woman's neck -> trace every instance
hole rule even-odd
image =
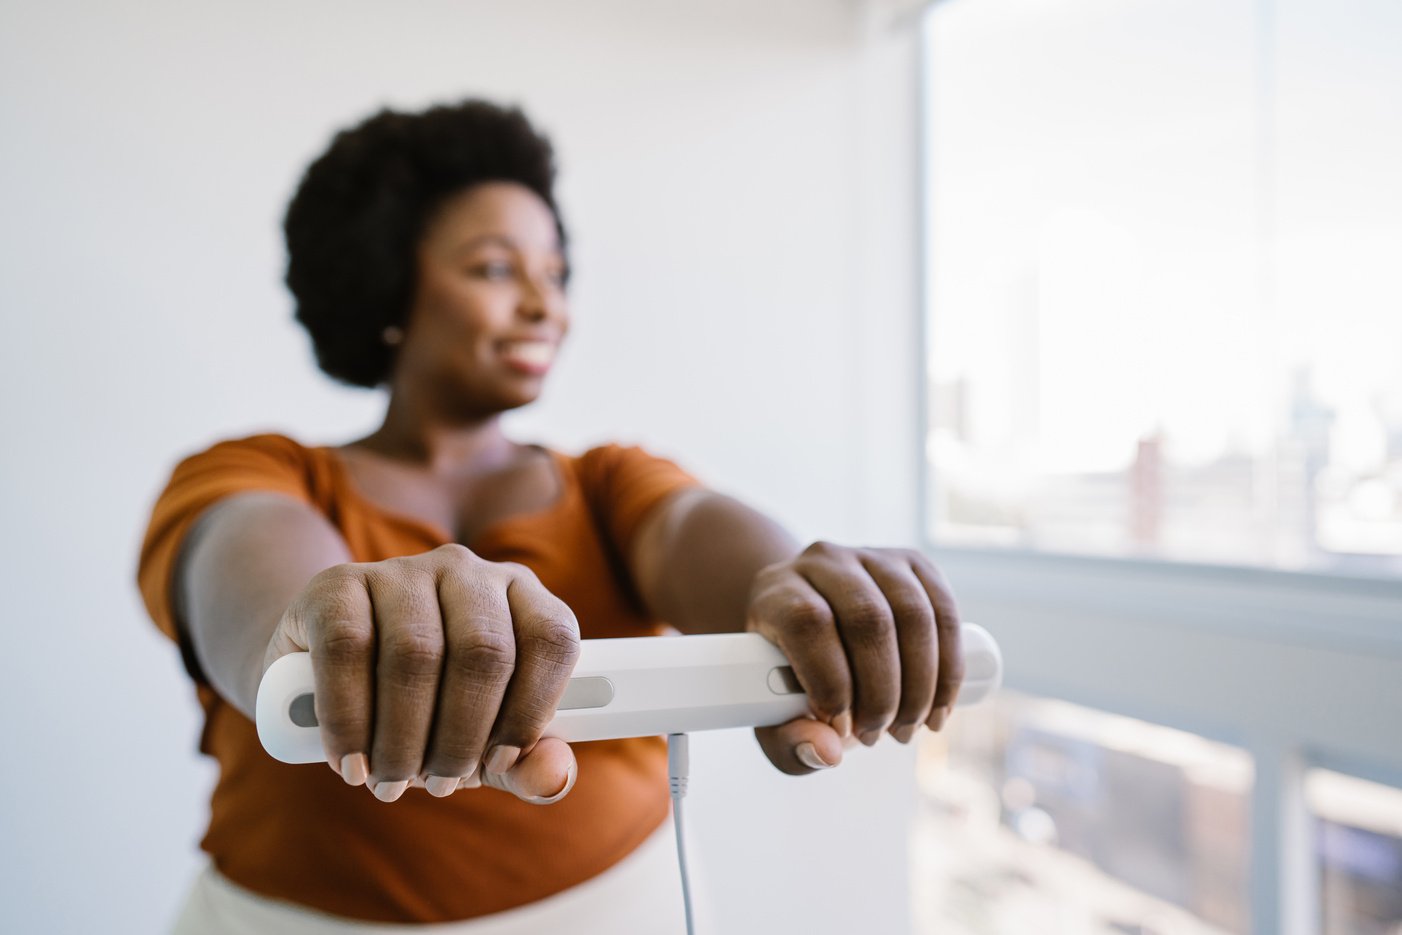
[[[344,446],[368,450],[394,460],[411,463],[439,476],[450,477],[488,472],[500,468],[511,461],[519,447],[504,436],[497,414],[473,420],[448,419],[427,409],[408,405],[396,395],[392,395],[381,427],[364,438]]]

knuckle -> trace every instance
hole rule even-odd
[[[480,561],[479,557],[467,547],[461,543],[451,542],[439,546],[430,553],[439,562],[450,568],[466,566]]]
[[[475,554],[463,544],[458,542],[451,542],[440,545],[432,551],[444,557],[460,559],[465,559],[475,557]]]
[[[317,616],[329,617],[348,616],[354,613],[363,603],[364,588],[358,575],[341,570],[347,566],[337,566],[321,571],[311,579],[296,602],[301,612]]]
[[[572,622],[557,618],[548,618],[523,633],[520,639],[521,651],[556,666],[571,667],[577,662],[580,650],[577,627]]]
[[[825,541],[819,541],[814,543],[800,555],[799,561],[811,569],[825,569],[831,572],[845,572],[860,567],[861,557],[859,550]]]
[[[888,595],[888,600],[892,612],[897,618],[917,620],[923,621],[930,625],[928,629],[933,630],[934,614],[929,600],[920,594],[903,591],[895,595]]]
[[[373,571],[378,572],[380,577],[387,573],[392,577],[402,576],[415,567],[415,556],[395,556],[377,563]]]
[[[353,663],[366,658],[373,652],[374,646],[373,634],[368,628],[358,627],[345,618],[335,618],[323,626],[320,637],[320,646],[325,659],[333,665]]]
[[[922,570],[935,584],[940,590],[950,594],[951,589],[943,572],[937,564],[927,556],[917,553],[916,561]]]
[[[308,588],[305,599],[301,603],[304,611],[323,618],[342,619],[358,615],[365,603],[362,589],[345,578],[336,578],[322,582]]]
[[[402,674],[417,676],[437,673],[443,657],[443,640],[441,632],[432,627],[403,627],[386,638],[384,648],[389,666],[392,670]]]
[[[795,594],[788,597],[776,611],[777,622],[786,628],[803,629],[822,627],[832,622],[832,612],[825,602],[799,594]]]
[[[941,577],[941,573],[932,559],[920,549],[905,549],[902,554],[912,567],[917,567],[930,577],[937,580]]]
[[[495,563],[496,565],[509,576],[515,578],[536,579],[535,571],[526,565],[515,561],[504,561]]]
[[[321,570],[312,577],[308,584],[307,591],[317,591],[342,587],[354,573],[351,564],[337,564]]]
[[[879,635],[891,625],[891,610],[884,600],[879,600],[865,594],[851,596],[842,610],[842,624],[844,630],[855,635]]]
[[[463,638],[460,645],[455,645],[449,654],[450,662],[460,673],[473,679],[493,682],[506,680],[515,669],[516,647],[510,635],[493,630],[477,629]]]

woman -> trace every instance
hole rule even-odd
[[[207,718],[200,748],[221,764],[203,848],[212,857],[177,926],[193,931],[335,931],[354,923],[420,923],[435,931],[496,932],[513,919],[544,925],[532,906],[572,906],[575,930],[642,931],[627,915],[643,855],[664,854],[669,804],[664,741],[652,737],[571,746],[542,736],[578,655],[578,639],[661,634],[667,623],[684,633],[757,630],[786,652],[811,699],[814,717],[755,732],[766,757],[794,776],[837,765],[854,738],[870,746],[886,731],[905,744],[920,725],[940,728],[959,687],[957,607],[938,570],[917,552],[815,543],[802,550],[778,524],[641,448],[606,444],[576,456],[504,437],[499,415],[534,401],[568,328],[566,235],[553,194],[553,151],[520,112],[470,100],[412,115],[385,110],[338,136],[308,170],[287,212],[288,283],[323,370],[340,381],[390,390],[384,423],[367,437],[339,446],[309,446],[275,433],[225,441],[180,462],[154,508],[137,578],[153,620],[179,644]],[[260,748],[251,719],[261,673],[284,653],[310,651],[328,769],[277,763]],[[609,893],[586,911],[610,918],[579,918],[579,893]]]

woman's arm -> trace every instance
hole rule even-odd
[[[852,548],[819,541],[803,549],[776,523],[730,497],[694,488],[668,498],[640,529],[633,556],[636,581],[649,610],[685,633],[748,631],[760,633],[785,652],[808,696],[812,716],[755,732],[768,758],[784,772],[799,774],[837,765],[847,742],[855,737],[873,746],[885,731],[906,744],[922,724],[938,731],[947,719],[963,676],[958,610],[950,587],[937,567],[915,549]]]
[[[631,557],[632,575],[649,614],[688,634],[744,631],[751,586],[760,568],[794,557],[801,549],[795,539],[775,521],[733,498],[711,490],[688,487],[663,501],[640,526]]]
[[[541,737],[577,659],[578,625],[570,608],[546,590],[526,566],[485,561],[460,545],[445,545],[424,554],[357,564],[334,526],[310,507],[282,494],[263,492],[236,495],[210,508],[189,535],[175,578],[176,612],[192,642],[195,656],[214,688],[251,720],[255,717],[257,690],[266,666],[288,652],[310,651],[316,679],[316,712],[329,764],[351,785],[365,783],[378,798],[394,802],[411,783],[438,796],[485,784],[539,804],[549,804],[571,791],[577,772],[572,752],[562,740]]]
[[[177,623],[188,637],[203,673],[220,695],[252,720],[256,696],[269,643],[284,611],[317,573],[334,565],[351,561],[349,550],[337,531],[321,514],[291,497],[271,492],[245,492],[220,501],[208,509],[188,534],[175,570],[172,588]]]

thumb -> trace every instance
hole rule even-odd
[[[755,736],[767,757],[776,768],[789,775],[804,775],[839,765],[842,761],[844,746],[841,735],[828,724],[811,718],[802,717],[777,726],[755,729]]]
[[[500,774],[487,771],[484,764],[460,786],[485,785],[511,794],[531,804],[548,805],[558,801],[570,792],[577,779],[578,765],[572,749],[565,741],[552,737],[543,737],[534,746],[524,753],[510,769]]]

